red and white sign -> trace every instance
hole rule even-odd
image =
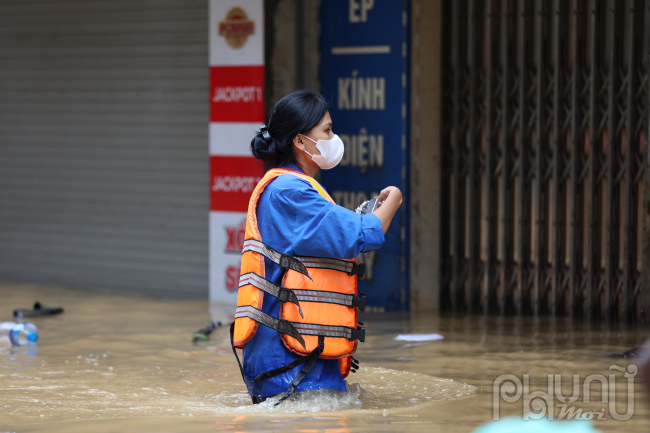
[[[211,178],[210,195],[210,211],[217,211],[240,212],[247,210],[250,197],[256,185],[261,179],[263,175],[263,169],[260,161],[249,156],[210,156],[210,174]]]
[[[211,90],[210,111],[210,122],[216,122],[264,122],[264,66],[212,66],[210,70],[210,86]]]
[[[264,109],[264,19],[263,0],[210,0],[210,91],[209,95],[210,109],[209,141],[210,159],[210,300],[235,304],[239,279],[242,246],[244,241],[246,212],[251,193],[263,175],[263,165],[251,155],[250,142],[265,120]]]
[[[210,70],[210,88],[212,93],[210,100],[210,122],[260,122],[260,118],[264,124],[264,66],[212,66]]]

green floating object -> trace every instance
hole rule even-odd
[[[212,322],[206,327],[199,330],[192,334],[192,342],[195,343],[201,341],[208,341],[210,335],[214,330],[223,324],[219,321],[215,321],[217,322]]]
[[[556,421],[551,421],[545,418],[538,420],[525,420],[513,417],[509,417],[498,421],[492,421],[481,426],[471,433],[518,433],[522,432],[531,433],[600,433],[592,425],[590,421],[584,420]]]
[[[194,342],[203,341],[207,341],[209,340],[209,336],[203,333],[201,333],[197,332],[192,335],[192,341]]]

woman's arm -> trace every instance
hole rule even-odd
[[[333,204],[323,198],[309,183],[293,176],[279,176],[263,194],[258,208],[259,222],[273,225],[276,234],[290,244],[285,251],[295,255],[350,259],[356,257],[359,253],[371,251],[381,247],[385,240],[380,219],[375,214],[360,215],[350,210]],[[265,196],[269,206],[263,206]]]
[[[372,213],[381,220],[382,229],[384,234],[386,233],[397,210],[402,205],[402,192],[396,187],[390,186],[381,191],[378,201],[383,202],[379,208]]]

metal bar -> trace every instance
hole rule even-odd
[[[478,306],[477,297],[480,286],[480,179],[481,164],[479,160],[479,154],[481,146],[483,100],[482,88],[485,84],[481,80],[482,67],[481,63],[483,35],[482,29],[484,9],[484,3],[480,0],[469,0],[468,56],[469,80],[469,159],[467,177],[468,185],[466,207],[467,234],[465,255],[468,262],[468,276],[465,282],[465,303],[467,311],[475,312]]]
[[[641,253],[642,257],[641,266],[641,283],[639,291],[639,305],[637,311],[637,316],[640,322],[646,324],[650,323],[650,152],[648,148],[648,141],[650,137],[650,83],[648,82],[650,69],[650,0],[645,0],[644,11],[643,41],[642,64],[644,69],[643,76],[646,81],[645,86],[645,95],[641,95],[645,100],[644,112],[643,116],[645,123],[642,127],[645,137],[641,163],[643,168],[643,205],[642,220],[638,223],[642,223],[643,231],[642,246]]]
[[[560,245],[560,234],[562,229],[560,219],[560,208],[564,205],[560,203],[561,191],[563,184],[561,168],[562,156],[565,144],[561,137],[563,132],[562,97],[564,82],[564,64],[562,56],[562,49],[566,42],[562,37],[562,21],[563,15],[561,9],[566,2],[561,0],[554,0],[553,5],[552,23],[553,55],[553,96],[552,135],[551,139],[553,152],[551,161],[552,173],[549,189],[550,224],[548,241],[549,253],[549,258],[551,266],[551,282],[547,306],[551,315],[556,316],[557,295],[560,291],[561,280]]]
[[[466,145],[466,136],[465,132],[466,122],[465,110],[466,72],[466,58],[465,54],[467,46],[466,35],[466,4],[464,0],[452,1],[451,55],[453,72],[453,94],[452,98],[453,112],[451,136],[452,170],[450,203],[451,207],[450,236],[450,251],[452,272],[450,288],[450,301],[453,311],[459,311],[461,304],[460,299],[462,295],[461,289],[464,284],[465,263],[463,250],[464,242],[465,197],[464,178],[464,160],[463,156]]]
[[[452,125],[450,137],[450,142],[452,158],[452,169],[450,187],[451,191],[450,198],[450,249],[449,254],[451,258],[451,279],[449,291],[452,311],[457,311],[457,301],[456,288],[461,277],[460,272],[459,256],[461,240],[460,213],[459,209],[461,201],[459,196],[461,192],[459,185],[459,168],[460,164],[459,145],[459,129],[460,103],[459,98],[460,76],[462,72],[459,67],[460,48],[458,38],[458,27],[460,23],[459,10],[460,1],[452,2],[451,62],[453,82],[452,101]]]
[[[515,206],[516,226],[514,258],[516,262],[515,270],[516,276],[516,283],[513,300],[517,315],[521,316],[523,312],[523,306],[524,264],[523,221],[524,223],[523,204],[525,193],[524,185],[525,181],[525,172],[523,168],[524,138],[525,122],[523,118],[525,99],[527,70],[524,58],[525,52],[524,30],[525,12],[525,5],[524,0],[518,0],[516,14],[517,23],[516,50],[516,62],[519,75],[518,96],[518,120],[515,147],[516,151],[515,162],[517,169],[515,192]]]
[[[451,310],[450,292],[451,288],[452,263],[450,239],[451,227],[451,182],[453,171],[453,143],[452,139],[453,121],[453,99],[454,79],[451,50],[452,34],[451,30],[453,21],[450,1],[442,4],[441,30],[443,43],[441,47],[441,65],[445,65],[441,72],[441,108],[440,112],[441,122],[441,177],[440,200],[441,204],[440,229],[439,233],[440,239],[440,262],[438,266],[440,273],[440,311]],[[419,0],[413,2],[413,15],[419,15],[420,5]],[[421,137],[416,125],[411,137]],[[418,27],[422,24],[418,20],[413,24]],[[419,100],[413,97],[414,104]]]
[[[483,216],[481,243],[481,260],[483,268],[483,280],[481,286],[481,296],[480,300],[482,313],[491,313],[494,307],[496,263],[497,227],[498,191],[496,187],[497,176],[496,171],[497,142],[495,122],[497,115],[499,91],[503,92],[503,84],[497,75],[497,69],[493,63],[496,56],[493,48],[497,48],[495,42],[498,38],[498,0],[487,0],[485,12],[485,71],[485,102],[486,100],[484,125],[485,130],[484,137],[485,167],[483,177]]]
[[[518,262],[516,270],[517,286],[515,292],[515,300],[517,314],[521,315],[527,312],[525,305],[529,299],[528,292],[529,256],[530,252],[529,229],[530,200],[528,176],[528,150],[530,139],[528,123],[529,119],[527,106],[529,102],[528,96],[530,79],[530,49],[531,17],[532,11],[530,11],[525,0],[519,0],[517,14],[518,18],[517,37],[518,44],[517,49],[517,59],[519,74],[519,120],[517,130],[517,160],[518,168],[517,172],[516,201],[517,222],[516,235],[516,258]]]
[[[545,133],[546,115],[545,105],[546,73],[547,60],[545,56],[545,48],[547,44],[545,37],[545,20],[546,16],[545,5],[548,3],[543,0],[536,0],[535,9],[535,66],[536,74],[535,79],[536,83],[535,102],[535,118],[533,167],[534,173],[532,219],[532,255],[534,278],[531,302],[531,308],[535,315],[539,315],[541,299],[543,295],[544,273],[544,259],[543,249],[545,226],[543,195],[545,181],[543,175],[545,166],[544,159],[548,137]]]
[[[575,55],[569,57],[571,64],[571,93],[570,162],[570,180],[567,192],[568,196],[566,201],[569,220],[568,232],[566,238],[568,243],[567,254],[567,259],[569,271],[569,281],[562,305],[564,314],[574,317],[574,300],[581,287],[583,262],[582,257],[584,226],[584,196],[587,192],[587,188],[582,189],[580,184],[584,183],[580,177],[582,173],[586,133],[583,124],[584,115],[583,96],[583,73],[587,59],[583,56],[586,47],[580,46],[580,37],[586,38],[584,22],[585,15],[584,2],[580,0],[573,0],[571,6],[570,42],[571,50]],[[556,298],[558,305],[560,300]]]
[[[616,32],[618,23],[617,16],[621,7],[617,0],[608,0],[608,48],[607,52],[608,82],[607,108],[608,112],[606,147],[606,163],[605,220],[606,239],[605,246],[605,275],[604,292],[600,298],[600,317],[609,318],[613,301],[612,296],[617,287],[618,253],[618,231],[617,216],[615,210],[617,195],[615,189],[616,185],[615,178],[617,174],[617,153],[619,149],[618,130],[618,100],[619,70],[617,36]]]
[[[646,124],[644,129],[645,133],[645,146],[642,160],[644,169],[643,179],[644,183],[643,209],[642,268],[640,294],[640,303],[638,315],[640,322],[646,324],[650,323],[650,149],[648,149],[648,142],[650,135],[650,101],[650,85],[646,84],[646,105],[645,116]],[[645,78],[648,79],[648,75],[650,70],[650,52],[646,43],[643,55],[646,62]],[[645,28],[647,30],[650,13],[650,1],[647,2],[645,10],[646,20]]]
[[[440,263],[441,293],[440,303],[441,309],[452,310],[452,277],[454,273],[454,260],[452,256],[452,225],[454,210],[452,203],[452,194],[455,165],[454,160],[456,140],[454,133],[455,129],[456,97],[456,76],[458,72],[452,59],[456,43],[453,31],[456,25],[453,13],[453,7],[458,2],[443,2],[442,7],[443,18],[442,27],[444,42],[441,48],[441,65],[448,65],[443,69],[441,91],[442,102],[441,115],[443,128],[441,132],[442,146],[442,159],[441,209],[442,215],[441,220],[440,241],[441,239],[440,251],[442,259]],[[419,14],[421,5],[419,0],[413,3],[414,8],[413,13]],[[412,70],[417,72],[417,67]],[[419,131],[415,130],[414,135]],[[413,98],[417,102],[418,98]]]
[[[600,0],[589,0],[588,13],[588,34],[587,38],[588,50],[589,80],[589,95],[588,110],[589,122],[587,139],[588,169],[588,181],[586,190],[587,200],[586,212],[587,216],[586,243],[587,267],[586,284],[584,290],[584,294],[580,292],[575,293],[571,301],[573,310],[577,310],[580,306],[584,317],[591,317],[595,288],[599,280],[597,275],[598,267],[596,251],[598,247],[597,226],[598,222],[596,211],[598,172],[596,168],[598,148],[596,144],[598,134],[599,118],[597,117],[599,110],[600,68],[599,59],[599,53],[602,48],[597,42],[597,35],[601,34],[598,18],[599,14],[597,9]],[[580,303],[584,295],[584,301]]]
[[[512,191],[510,177],[511,166],[510,161],[510,155],[512,151],[512,134],[511,130],[512,114],[510,97],[511,93],[511,82],[510,45],[512,13],[510,0],[501,0],[500,17],[500,66],[502,71],[501,82],[501,95],[500,150],[499,163],[500,167],[499,190],[499,235],[498,242],[499,280],[497,288],[497,304],[499,314],[504,315],[508,312],[508,300],[512,269],[512,234],[513,230],[512,197]]]
[[[636,239],[634,235],[636,226],[637,208],[636,186],[637,171],[636,166],[633,162],[639,138],[636,128],[637,113],[636,106],[636,93],[638,89],[637,80],[638,55],[635,35],[639,30],[635,16],[637,12],[643,12],[641,8],[637,9],[636,0],[626,0],[630,3],[626,6],[625,41],[627,58],[626,62],[626,106],[623,151],[624,184],[622,189],[623,201],[621,220],[623,227],[622,275],[623,280],[620,297],[618,316],[620,321],[632,319],[631,310],[633,298],[633,293],[636,283],[635,273],[636,261]]]

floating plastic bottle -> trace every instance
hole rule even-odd
[[[0,340],[9,340],[13,346],[19,346],[35,345],[38,339],[38,330],[36,326],[31,323],[5,322],[0,322]]]

